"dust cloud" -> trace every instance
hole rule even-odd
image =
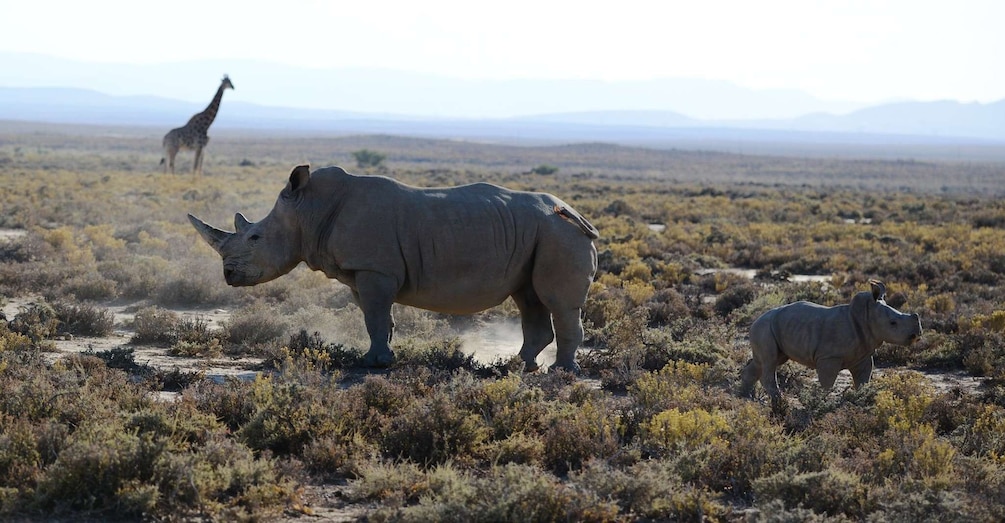
[[[461,348],[467,354],[472,354],[477,361],[486,364],[490,364],[500,360],[507,361],[511,358],[518,356],[523,339],[521,328],[517,322],[500,321],[482,324],[465,332],[461,335]],[[547,367],[553,364],[556,358],[556,346],[554,342],[547,346],[537,358],[538,364],[543,367]]]

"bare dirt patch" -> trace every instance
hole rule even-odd
[[[23,237],[27,234],[27,230],[23,229],[16,229],[0,228],[0,242],[12,241]]]
[[[182,372],[198,372],[215,381],[222,382],[228,377],[253,380],[257,372],[253,369],[262,363],[261,358],[245,357],[197,358],[170,355],[167,347],[130,344],[135,332],[132,326],[136,312],[147,304],[140,302],[114,302],[100,305],[113,314],[114,320],[113,332],[107,336],[63,336],[52,341],[58,351],[44,354],[49,361],[54,361],[68,354],[106,351],[123,348],[133,349],[134,358],[137,364],[150,366],[160,370],[178,370]],[[170,309],[184,319],[202,319],[210,329],[219,329],[231,316],[231,312],[224,309]],[[9,319],[15,317],[23,308],[43,300],[37,297],[20,297],[9,301],[3,305],[3,312]]]

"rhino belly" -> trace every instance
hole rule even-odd
[[[438,312],[464,314],[482,311],[497,305],[530,282],[533,250],[529,241],[525,242],[514,239],[500,240],[504,235],[499,231],[492,232],[490,228],[479,233],[464,236],[446,235],[439,237],[439,242],[425,242],[417,249],[405,253],[406,279],[396,300],[400,303]]]
[[[403,304],[437,312],[456,314],[470,314],[486,310],[500,304],[522,286],[516,281],[511,282],[486,279],[479,281],[466,279],[442,282],[438,284],[403,289],[396,298],[396,302]]]

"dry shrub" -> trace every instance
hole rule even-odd
[[[61,330],[75,335],[94,336],[106,336],[112,332],[114,324],[114,315],[106,309],[97,307],[92,304],[84,303],[57,302],[52,306],[61,324]]]
[[[132,339],[132,343],[162,343],[169,344],[174,342],[177,337],[177,330],[181,320],[177,313],[156,306],[141,308],[135,315],[133,325],[135,333]]]
[[[201,317],[197,317],[187,318],[180,321],[176,328],[176,335],[170,350],[170,354],[192,357],[220,357],[224,351],[224,339],[227,333],[217,330],[211,330],[207,321]]]
[[[617,417],[613,415],[613,410],[606,402],[586,402],[578,406],[562,405],[555,409],[546,423],[543,436],[545,449],[545,465],[557,474],[564,474],[569,471],[579,469],[590,459],[607,459],[617,453],[621,446],[618,431]]]
[[[411,464],[406,463],[399,465],[378,465],[363,471],[363,477],[354,484],[357,495],[364,499],[381,499],[386,506],[368,514],[367,519],[373,521],[434,521],[457,522],[532,521],[577,521],[588,522],[613,521],[618,518],[618,507],[614,503],[600,498],[591,492],[566,485],[553,476],[535,467],[514,464],[492,467],[483,476],[462,472],[450,465],[442,465],[424,472]]]
[[[804,508],[830,516],[846,516],[850,518],[862,518],[874,508],[870,499],[868,485],[864,484],[857,475],[828,468],[818,472],[802,472],[789,468],[774,474],[755,479],[752,486],[757,504],[762,505],[777,499],[788,509]]]
[[[309,442],[334,434],[343,434],[344,424],[330,406],[337,403],[338,392],[333,384],[316,371],[299,373],[282,373],[275,377],[260,376],[255,379],[251,391],[255,407],[255,411],[250,420],[239,428],[238,433],[242,441],[254,450],[267,450],[282,455],[300,453]]]
[[[753,284],[748,282],[742,282],[728,287],[716,298],[713,309],[720,317],[725,317],[734,311],[750,303],[754,298],[756,294],[756,290]]]
[[[57,334],[60,324],[58,316],[51,305],[44,303],[33,303],[19,308],[19,313],[9,322],[8,326],[11,331],[27,336],[34,343],[53,337]]]
[[[547,411],[540,388],[530,386],[520,375],[515,374],[497,379],[480,380],[455,396],[460,406],[483,416],[491,428],[493,439],[507,439],[512,435],[523,433],[530,434],[539,431]]]
[[[482,452],[491,463],[502,465],[509,463],[532,465],[540,465],[543,461],[545,453],[545,448],[543,440],[540,436],[516,431],[505,438],[488,442]]]
[[[392,420],[381,441],[381,446],[385,454],[391,457],[407,459],[420,464],[443,463],[450,459],[460,462],[469,461],[484,442],[488,440],[490,432],[483,418],[458,407],[454,401],[443,392],[438,391],[424,401],[411,404]]]
[[[252,382],[240,380],[235,378],[227,378],[225,382],[221,383],[205,380],[197,382],[183,391],[183,397],[193,402],[201,411],[211,413],[231,431],[235,431],[252,419],[255,413],[255,403],[252,391],[254,386]]]
[[[1005,461],[1005,408],[995,405],[984,405],[983,407],[963,431],[961,446],[961,451],[973,456],[986,457],[993,461]]]
[[[271,343],[281,338],[286,332],[288,328],[287,322],[279,317],[276,312],[260,301],[252,305],[235,312],[225,326],[230,342],[236,345],[244,347],[255,347]]]
[[[280,369],[295,362],[323,371],[359,366],[362,356],[358,351],[340,344],[327,342],[317,331],[310,335],[306,330],[300,330],[298,334],[291,335],[288,344],[275,350],[266,349],[263,365],[267,368]]]
[[[344,434],[335,434],[312,440],[303,448],[302,457],[307,464],[307,470],[324,478],[333,479],[349,477],[358,477],[378,453],[376,445],[369,441],[357,431]]]
[[[592,492],[600,499],[610,499],[618,504],[623,514],[631,514],[648,520],[687,521],[699,521],[705,519],[717,520],[728,515],[729,508],[721,504],[715,494],[683,483],[668,462],[660,460],[648,460],[624,469],[616,468],[599,461],[591,461],[580,471],[570,473],[570,481]]]

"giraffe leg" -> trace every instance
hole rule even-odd
[[[175,174],[175,160],[178,150],[178,149],[172,147],[168,153],[168,168],[171,174]]]
[[[193,169],[193,174],[197,175],[201,174],[203,153],[203,147],[198,147],[195,153],[195,157]]]

